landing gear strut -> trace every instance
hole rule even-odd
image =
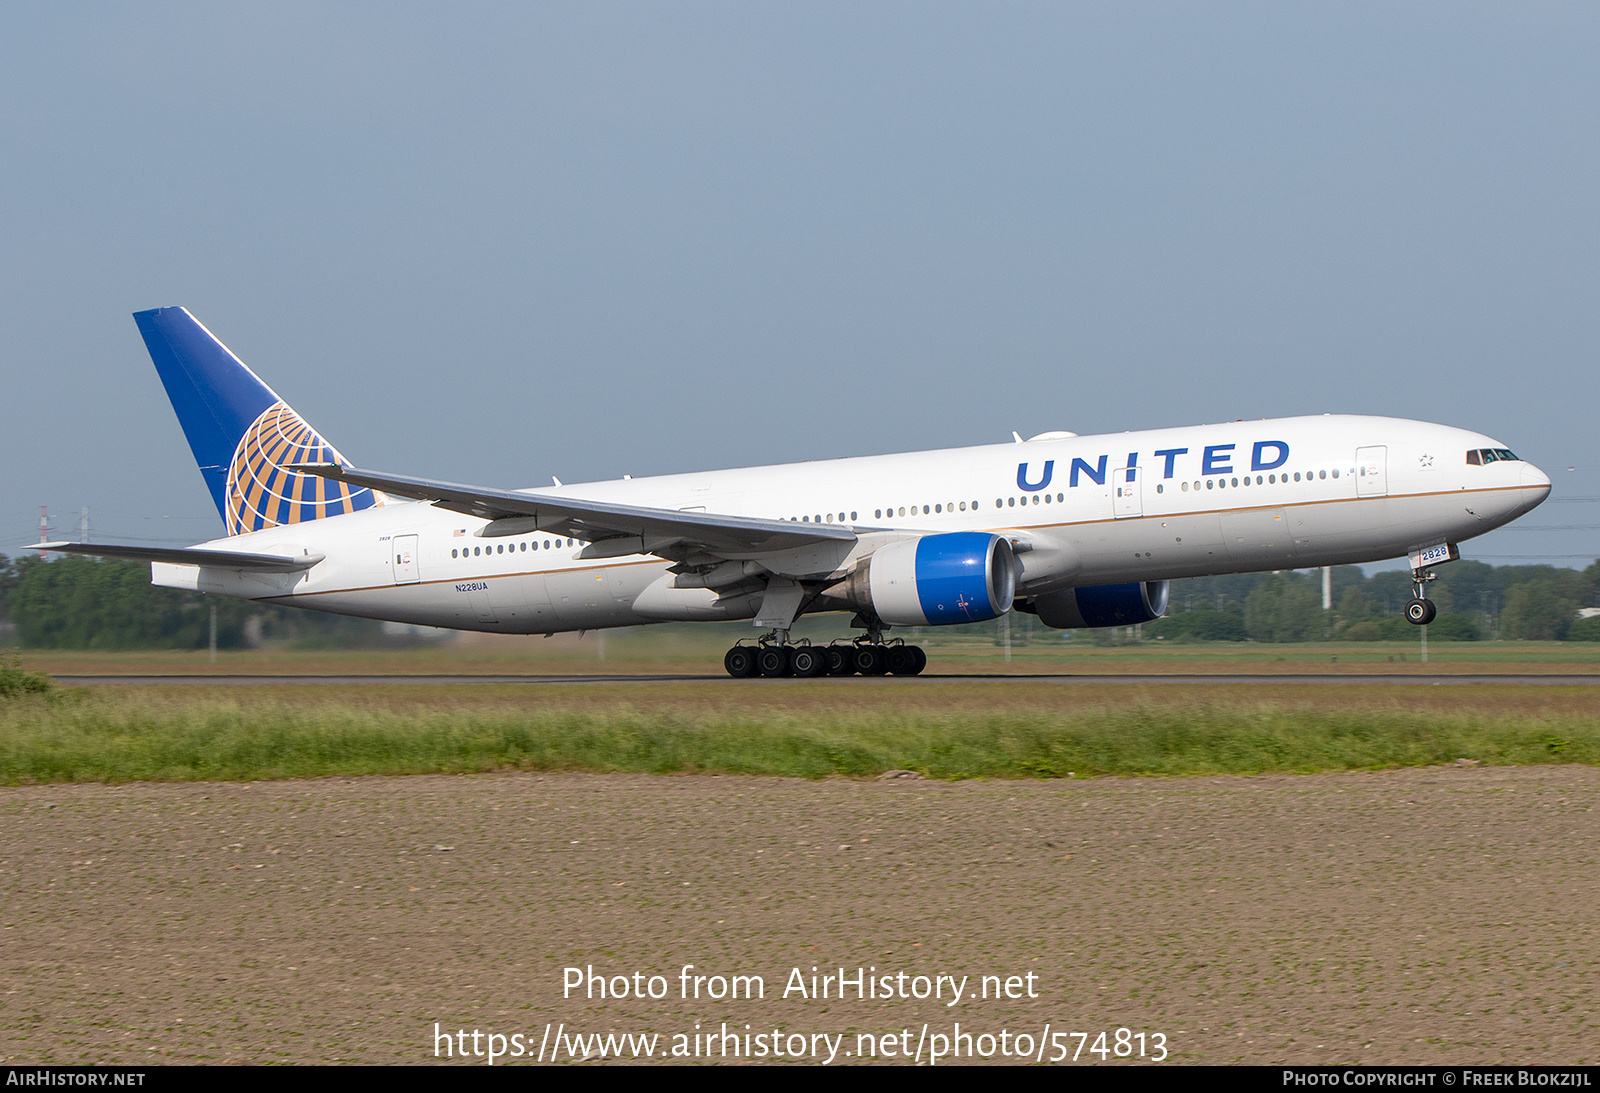
[[[1435,619],[1437,612],[1436,605],[1426,597],[1426,583],[1437,579],[1437,575],[1430,570],[1413,569],[1414,596],[1405,604],[1405,615],[1408,621],[1416,625],[1426,625]]]

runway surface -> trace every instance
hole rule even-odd
[[[735,680],[719,673],[715,675],[314,675],[55,675],[55,682],[65,685],[104,686],[172,685],[191,686],[302,686],[416,685],[423,686],[507,684],[542,685],[717,683],[730,686],[915,686],[920,682],[989,684],[1038,683],[1066,685],[1083,684],[1153,685],[1158,684],[1215,685],[1455,685],[1478,684],[1554,685],[1600,685],[1600,675],[1495,673],[1455,674],[1125,674],[1032,674],[986,675],[926,674],[916,678],[870,677]]]

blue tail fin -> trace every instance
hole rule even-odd
[[[348,462],[185,309],[174,306],[135,313],[135,319],[229,535],[351,512],[384,503],[384,495],[336,481],[284,470],[285,466],[302,463]]]

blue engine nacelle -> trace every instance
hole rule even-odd
[[[892,543],[874,552],[866,563],[829,595],[844,599],[891,625],[939,625],[982,621],[997,618],[1010,608],[1015,594],[1016,563],[1010,542],[1002,536],[978,532],[960,532],[930,535]]]
[[[1037,597],[1034,606],[1041,621],[1054,628],[1067,629],[1133,625],[1152,621],[1164,615],[1169,599],[1169,582],[1161,581],[1074,588]]]

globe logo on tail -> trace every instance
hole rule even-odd
[[[245,432],[237,447],[228,472],[226,487],[226,516],[230,535],[338,515],[384,504],[384,495],[365,487],[354,488],[345,483],[285,469],[290,465],[310,463],[348,463],[309,424],[281,400],[264,411]]]

